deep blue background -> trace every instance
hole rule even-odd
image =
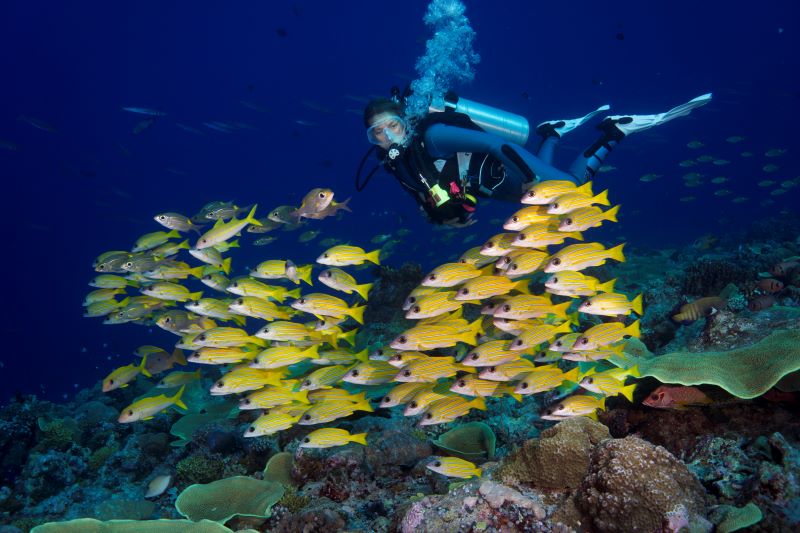
[[[340,222],[322,221],[320,238],[336,235],[367,246],[370,236],[407,226],[415,232],[389,264],[413,257],[430,266],[467,247],[456,236],[450,249],[427,256],[430,241],[443,235],[422,222],[413,203],[390,178],[378,175],[366,193],[355,194],[351,175],[367,145],[359,114],[364,104],[347,96],[385,95],[392,84],[405,85],[415,77],[413,66],[429,34],[421,20],[427,2],[83,2],[74,3],[10,0],[0,3],[0,140],[18,145],[17,152],[0,148],[0,172],[4,188],[2,339],[0,393],[39,392],[55,398],[89,385],[129,359],[130,350],[146,342],[169,344],[175,337],[130,325],[102,326],[98,319],[82,319],[80,307],[95,255],[105,250],[128,248],[140,234],[159,229],[150,217],[161,211],[193,212],[213,199],[258,202],[263,209],[298,201],[311,186],[332,186],[339,199],[354,195],[352,214]],[[796,189],[765,208],[758,204],[769,192],[754,184],[761,179],[789,180],[799,175],[796,126],[800,101],[797,3],[790,0],[735,3],[685,1],[535,2],[466,2],[482,59],[473,85],[457,89],[465,96],[528,116],[532,122],[576,116],[606,102],[618,113],[657,113],[705,92],[714,92],[714,102],[689,117],[625,141],[608,162],[619,168],[599,178],[623,208],[620,224],[604,235],[643,246],[682,245],[705,233],[722,234],[745,222],[797,205]],[[712,186],[684,189],[679,161],[704,153],[731,160],[733,164],[707,171],[732,178],[725,186],[752,199],[740,205],[712,195]],[[296,244],[296,235],[283,234],[273,247],[257,249],[235,264],[285,256],[310,261],[321,248]],[[481,207],[481,224],[462,234],[478,233],[475,243],[500,229],[487,221],[511,213],[515,205]],[[169,114],[139,136],[131,130],[142,117],[121,111],[122,106],[156,107]],[[589,127],[565,138],[558,162],[565,165],[595,134]],[[240,121],[255,128],[224,135],[204,127],[202,121]],[[54,125],[56,133],[43,132],[18,119],[21,113]],[[770,161],[762,153],[773,146],[790,149],[783,157]],[[659,182],[643,183],[637,179],[648,171],[665,175]],[[780,171],[767,177],[760,168],[767,163],[778,163]],[[202,137],[177,128],[175,121],[203,130]],[[734,146],[723,140],[732,134],[747,137]],[[264,113],[242,106],[241,99],[264,107]],[[695,139],[707,147],[692,151],[685,144]],[[693,204],[677,201],[686,194],[699,197]],[[737,153],[750,149],[758,157],[743,159]]]

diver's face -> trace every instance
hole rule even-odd
[[[387,151],[393,143],[402,143],[406,133],[405,121],[393,113],[387,112],[375,116],[371,122],[368,132],[368,137],[370,141]]]

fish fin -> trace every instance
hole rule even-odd
[[[365,259],[366,260],[371,262],[377,265],[380,265],[379,258],[381,250],[382,249],[378,249],[366,254]]]
[[[347,314],[359,323],[363,325],[364,321],[363,315],[366,308],[366,306],[360,306],[356,307],[349,308],[349,309]]]
[[[603,213],[603,218],[604,218],[609,221],[613,222],[617,222],[617,216],[619,209],[622,205],[617,205]]]
[[[255,203],[249,213],[245,219],[249,224],[257,226],[263,226],[263,225],[260,221],[255,218],[255,213],[257,206]]]
[[[355,328],[347,332],[338,335],[338,339],[347,342],[353,349],[355,346],[355,337],[358,330]]]
[[[189,249],[190,247],[188,238],[177,245],[177,249]]]
[[[563,319],[568,320],[568,317],[566,311],[573,302],[570,300],[556,305],[552,305],[550,309],[550,313],[558,317]]]
[[[576,383],[578,382],[578,378],[579,368],[575,366],[574,368],[566,372],[562,376],[563,381],[568,381]]]
[[[312,345],[302,352],[303,355],[310,359],[317,358],[318,354],[319,345],[315,344],[313,345]]]
[[[248,341],[250,343],[254,344],[259,347],[264,348],[268,345],[268,341],[265,340],[258,337],[251,336]]]
[[[593,203],[604,205],[610,205],[610,203],[608,199],[608,190],[604,190],[593,198],[592,197]]]
[[[556,333],[567,333],[571,332],[571,325],[579,326],[580,319],[579,318],[579,312],[577,311],[567,315],[567,319],[558,326],[554,331]]]
[[[576,240],[580,241],[584,241],[584,238],[581,232],[569,232],[564,234],[565,238],[570,237]]]
[[[575,188],[577,193],[585,195],[589,196],[593,196],[592,188],[593,182],[589,181],[579,187]]]
[[[515,283],[514,282],[513,288],[522,294],[530,294],[529,285],[530,280],[526,279],[522,279]]]
[[[638,384],[635,383],[628,386],[623,387],[620,391],[622,395],[626,398],[632,403],[633,403],[633,393]]]
[[[355,285],[354,290],[361,296],[362,300],[363,298],[366,302],[368,298],[368,293],[374,285],[373,283],[368,283],[360,285]]]
[[[295,298],[299,298],[301,294],[300,292],[300,288],[299,287],[295,289],[290,291],[285,292],[284,300],[286,296],[287,297]]]
[[[365,349],[355,354],[354,355],[354,356],[358,361],[365,362],[369,360],[369,350],[365,348]]]
[[[204,266],[199,266],[194,268],[189,269],[188,273],[192,276],[200,280],[203,276]]]
[[[301,391],[293,392],[291,395],[293,399],[302,403],[309,404],[310,402],[308,398],[308,390],[303,390]]]
[[[585,416],[595,421],[599,420],[598,419],[596,410],[589,413],[585,415]]]
[[[506,393],[510,396],[514,398],[517,402],[521,402],[522,400],[522,395],[518,393],[515,392],[515,387],[513,386],[507,386],[506,389]]]
[[[364,397],[359,400],[354,406],[353,404],[353,410],[359,410],[369,412],[375,411],[364,394]]]
[[[222,218],[218,218],[215,222],[212,228],[217,228],[223,225],[224,223],[223,219]]]
[[[468,326],[467,330],[458,335],[458,340],[472,346],[476,346],[478,336],[483,333],[481,326],[482,325],[483,317],[480,317],[473,322]]]
[[[620,262],[624,262],[625,258],[623,254],[623,247],[625,246],[625,242],[619,245],[608,250],[607,251],[609,258],[614,259]]]
[[[313,266],[309,264],[305,266],[297,267],[298,278],[309,285],[312,285],[311,277],[312,271]]]
[[[240,248],[240,243],[238,239],[232,241],[227,244],[228,248]]]
[[[631,376],[635,378],[639,378],[641,376],[640,373],[638,365],[633,365],[635,366],[630,367],[627,372],[627,375]]]
[[[246,317],[241,315],[237,315],[233,314],[232,319],[237,325],[244,326],[246,325]]]
[[[231,264],[232,258],[228,258],[224,259],[222,263],[222,269],[225,274],[228,275],[230,274]]]
[[[366,446],[367,445],[366,440],[367,433],[359,433],[361,434],[356,434],[350,435],[349,439],[347,439],[351,442],[353,442],[358,443]]]
[[[473,408],[474,408],[482,410],[486,410],[486,406],[485,401],[483,397],[476,397],[476,398],[469,402],[468,403],[472,409]]]
[[[614,288],[617,278],[611,280],[604,283],[598,284],[596,285],[595,290],[598,292],[604,292],[606,293],[613,292]]]
[[[479,478],[482,476],[482,472],[481,468],[477,467],[476,467],[472,472],[475,476]]]
[[[197,291],[199,292],[189,293],[189,299],[192,300],[198,300],[202,298],[202,296],[203,292],[201,291]]]
[[[334,203],[334,207],[336,207],[340,209],[340,210],[343,209],[349,212],[352,212],[352,209],[350,209],[348,204],[352,197],[348,197],[347,199],[342,202],[338,203]]]
[[[477,373],[477,368],[469,366],[458,364],[454,365],[457,370],[462,371],[469,373]]]
[[[188,408],[181,398],[186,386],[187,385],[183,385],[172,399],[174,404],[175,405],[185,410],[188,410]]]
[[[172,354],[172,358],[174,362],[178,363],[180,365],[185,366],[187,365],[187,361],[181,349],[177,348],[175,348]]]
[[[166,235],[167,238],[179,238],[181,235],[178,231],[173,229],[169,232]]]
[[[640,320],[637,320],[628,326],[623,330],[624,333],[633,337],[639,338],[641,334],[640,331]]]
[[[632,310],[641,317],[642,313],[642,294],[640,294],[634,298],[632,302]]]
[[[142,374],[149,378],[153,376],[152,375],[146,368],[147,356],[143,357],[141,362],[138,368],[141,374]]]

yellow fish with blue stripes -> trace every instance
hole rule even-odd
[[[366,439],[367,433],[351,434],[346,430],[335,428],[321,428],[308,434],[300,443],[298,448],[326,448],[345,445],[351,442],[367,445]]]

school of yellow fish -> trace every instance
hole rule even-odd
[[[325,250],[315,262],[323,267],[316,279],[330,290],[350,295],[350,301],[312,288],[314,265],[298,265],[289,259],[265,260],[245,276],[229,279],[231,259],[222,256],[239,243],[233,239],[243,231],[263,233],[281,226],[297,228],[303,219],[321,219],[347,208],[347,202],[336,203],[331,189],[314,188],[298,207],[280,206],[263,219],[256,218],[257,205],[241,208],[229,202],[211,202],[192,218],[166,212],[153,217],[168,230],[142,235],[130,250],[101,253],[93,265],[100,274],[89,284],[96,288],[85,298],[86,317],[104,317],[107,324],[127,323],[154,324],[180,337],[173,351],[145,345],[134,352],[142,361],[116,369],[103,380],[104,393],[126,386],[140,375],[152,377],[179,365],[218,365],[224,373],[210,386],[210,395],[240,395],[239,409],[261,411],[243,432],[246,437],[268,436],[296,425],[327,424],[361,411],[374,411],[367,397],[371,387],[396,383],[380,400],[380,408],[403,406],[405,416],[420,416],[419,426],[448,423],[476,409],[486,410],[486,398],[509,395],[521,402],[522,396],[549,391],[577,391],[544,408],[539,416],[549,420],[596,415],[608,396],[621,394],[631,400],[635,385],[624,385],[628,376],[638,377],[637,368],[602,367],[603,360],[623,357],[624,338],[639,335],[638,319],[626,326],[623,318],[642,313],[641,295],[631,299],[614,291],[615,280],[604,282],[582,273],[586,268],[624,259],[623,244],[610,248],[585,241],[582,233],[607,221],[615,222],[619,206],[609,208],[607,191],[594,195],[591,182],[578,187],[571,182],[549,181],[533,185],[520,199],[525,205],[503,223],[504,232],[465,252],[458,261],[433,268],[402,306],[415,325],[372,354],[355,350],[355,338],[372,284],[359,282],[343,268],[380,262],[379,250],[368,252],[356,246],[336,245]],[[181,397],[187,385],[202,378],[199,366],[193,371],[174,371],[160,378],[154,389],[120,412],[119,423],[147,420],[172,407],[187,409]],[[307,434],[300,447],[323,448],[355,442],[366,445],[366,435],[326,427]],[[435,457],[428,468],[457,478],[481,474],[471,463]],[[528,286],[533,276],[544,276],[545,294],[531,294]],[[179,282],[193,277],[214,293],[194,292]],[[174,258],[182,250],[205,264],[195,267]],[[185,231],[199,234],[194,246],[178,240]],[[560,361],[588,363],[565,371]],[[595,324],[576,332],[579,321]],[[137,290],[142,294],[128,296],[127,290]],[[547,249],[570,242],[556,251]]]

